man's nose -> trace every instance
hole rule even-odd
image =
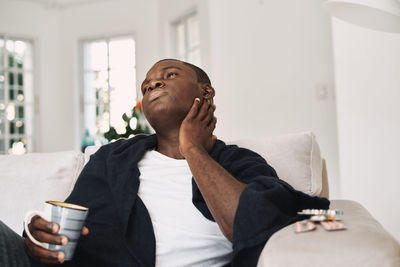
[[[149,86],[152,90],[157,88],[161,88],[164,87],[165,84],[160,80],[154,80],[150,82],[150,86]]]

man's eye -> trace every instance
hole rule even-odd
[[[167,78],[175,77],[177,74],[173,72],[171,72],[167,74]]]
[[[147,92],[147,88],[144,88],[142,93],[143,95]]]

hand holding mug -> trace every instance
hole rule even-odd
[[[66,260],[71,260],[80,235],[87,235],[89,231],[83,224],[88,212],[87,208],[67,203],[52,201],[46,201],[44,212],[38,211],[28,211],[25,217],[24,224],[25,231],[29,238],[24,239],[27,248],[28,254],[37,261],[47,264],[51,264],[62,263]]]

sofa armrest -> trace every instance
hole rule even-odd
[[[321,197],[325,197],[325,198],[329,199],[329,190],[328,177],[326,163],[325,159],[322,159],[322,190],[319,196]]]
[[[321,225],[317,225],[317,229],[311,232],[295,233],[293,224],[288,226],[275,233],[266,244],[262,252],[258,263],[258,267],[273,266],[369,266],[400,266],[400,245],[370,214],[365,208],[355,201],[343,200],[333,200],[331,203],[331,209],[340,209],[345,212],[341,219],[348,229],[339,231],[327,231],[323,229]]]

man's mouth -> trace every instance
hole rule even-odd
[[[161,89],[155,89],[153,90],[149,93],[149,96],[148,101],[151,102],[164,95],[168,93],[165,90]]]

